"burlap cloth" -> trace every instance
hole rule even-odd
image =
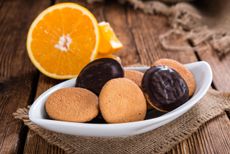
[[[14,114],[15,118],[23,120],[24,124],[26,125],[33,131],[44,139],[49,143],[55,145],[59,147],[68,153],[109,153],[111,154],[116,153],[157,153],[164,153],[170,150],[175,145],[189,137],[193,133],[197,131],[200,126],[214,118],[223,114],[225,114],[225,111],[230,109],[230,94],[223,93],[215,91],[210,89],[206,96],[197,104],[193,108],[183,115],[172,122],[159,128],[149,132],[139,135],[129,137],[117,138],[84,137],[65,135],[49,131],[41,128],[31,122],[28,117],[28,108],[22,108],[17,110]]]

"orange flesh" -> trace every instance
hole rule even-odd
[[[89,17],[85,15],[80,11],[75,9],[69,8],[64,8],[62,9],[54,10],[43,17],[39,22],[34,29],[32,33],[32,40],[31,45],[32,53],[37,62],[44,68],[47,72],[60,75],[77,75],[86,64],[90,62],[91,56],[96,44],[96,36],[94,26],[92,22]],[[55,47],[59,44],[61,36],[64,36],[64,45],[62,45],[66,50],[64,51],[57,47]]]

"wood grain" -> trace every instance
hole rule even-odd
[[[209,122],[205,125],[201,127],[197,133],[193,134],[190,138],[173,148],[169,153],[215,153],[228,154],[230,150],[230,130],[230,122],[228,117],[226,113],[225,115],[219,117]],[[220,91],[230,92],[230,86],[228,80],[230,77],[230,72],[229,68],[230,64],[230,55],[228,55],[223,59],[219,59],[215,52],[214,52],[208,44],[201,44],[200,46],[196,47],[196,51],[199,59],[202,60],[206,61],[211,65],[213,72],[213,82],[216,89]]]
[[[169,152],[167,153],[172,154],[184,154],[188,153],[195,154],[205,153],[210,154],[228,154],[230,150],[230,123],[228,118],[226,114],[223,115],[218,117],[212,120],[206,124],[202,126],[199,130],[188,139],[175,147]]]
[[[22,125],[22,123],[17,120],[13,119],[12,113],[16,111],[17,108],[26,106],[27,104],[31,102],[33,96],[32,91],[32,86],[36,78],[37,72],[28,59],[25,47],[26,36],[28,28],[31,23],[34,16],[46,6],[50,3],[46,1],[40,1],[39,5],[36,4],[35,1],[28,1],[24,0],[20,1],[16,0],[8,1],[1,0],[0,3],[0,57],[0,126],[0,154],[9,153],[16,153],[20,149],[19,145],[23,145],[23,137],[26,133],[26,129]],[[25,131],[22,134],[21,130]]]
[[[49,144],[43,139],[37,135],[32,131],[29,130],[26,140],[24,151],[25,154],[37,154],[50,153],[54,154],[58,153],[59,154],[64,153],[64,151],[57,147]],[[37,89],[36,96],[37,97],[41,94],[46,90],[53,86],[53,85],[57,84],[62,81],[51,79],[43,75],[40,75]]]
[[[139,11],[134,11],[133,9],[129,9],[127,14],[128,22],[130,28],[134,37],[135,42],[141,61],[142,64],[151,65],[156,60],[160,58],[171,58],[179,61],[183,63],[187,63],[197,61],[196,57],[193,51],[191,50],[181,52],[169,51],[164,50],[161,46],[159,40],[159,36],[167,32],[170,28],[165,17],[156,15],[148,15],[143,13]],[[177,40],[177,44],[179,45],[183,45],[187,43],[183,41],[179,38],[175,37],[174,40]]]
[[[219,90],[222,91],[230,92],[230,81],[229,83],[230,75],[230,54],[227,55],[223,58],[221,60],[208,44],[202,44],[196,48],[198,54],[201,59],[206,61],[210,64],[213,71],[213,79],[215,87]]]
[[[123,43],[124,47],[122,50],[117,53],[117,54],[122,60],[123,65],[129,65],[133,64],[140,63],[140,57],[139,57],[136,45],[134,41],[134,38],[132,34],[131,30],[129,26],[127,16],[126,14],[128,9],[119,4],[110,1],[105,4],[104,11],[104,16],[106,21],[110,23],[110,24],[113,28],[116,34],[122,43]]]

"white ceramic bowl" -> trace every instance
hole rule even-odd
[[[118,124],[103,124],[83,123],[69,122],[61,121],[46,119],[46,115],[44,107],[45,102],[48,96],[55,91],[62,88],[69,87],[74,87],[76,79],[72,79],[59,84],[51,88],[45,92],[39,97],[37,99],[30,108],[29,115],[30,120],[41,127],[47,129],[51,131],[72,135],[89,136],[99,136],[104,137],[115,136],[119,137],[124,136],[129,136],[143,133],[157,128],[170,122],[174,120],[186,112],[191,108],[205,95],[209,88],[211,84],[212,80],[212,72],[210,67],[208,63],[203,61],[201,62],[197,62],[185,65],[194,75],[196,80],[196,85],[197,85],[195,93],[188,101],[176,109],[161,116],[156,118],[135,122],[124,123]],[[150,67],[126,67],[125,69],[137,70],[144,72]]]

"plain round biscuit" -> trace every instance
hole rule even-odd
[[[192,73],[182,64],[177,61],[170,59],[161,59],[157,60],[154,64],[154,66],[163,65],[165,65],[173,69],[178,72],[185,81],[188,87],[189,91],[189,96],[191,97],[194,93],[196,88],[196,84],[195,79]]]
[[[141,88],[142,80],[142,79],[144,75],[145,74],[139,71],[131,70],[125,70],[125,78],[127,78],[131,80],[135,83]],[[147,102],[146,101],[147,105],[147,108],[148,110],[154,108]]]
[[[50,118],[58,120],[76,122],[85,122],[89,121],[93,119],[97,116],[99,111],[98,102],[98,98],[95,94],[90,91],[86,89],[80,88],[64,88],[59,90],[58,90],[49,96],[45,104],[45,108],[47,113],[50,117]]]
[[[142,72],[133,70],[125,70],[125,78],[127,78],[131,80],[135,83],[140,87],[141,87],[141,85],[142,79],[144,74]]]
[[[124,78],[116,78],[118,79],[113,79],[107,82],[102,89],[102,90],[99,96],[99,107],[103,117],[107,123],[120,123],[136,121],[144,120],[146,113],[147,107],[145,98],[143,93],[139,87],[132,81],[128,79]]]

